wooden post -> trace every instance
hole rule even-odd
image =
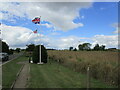
[[[58,73],[60,70],[60,60],[58,60]]]
[[[90,86],[90,68],[88,66],[87,71],[87,90],[89,90]]]

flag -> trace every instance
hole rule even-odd
[[[37,33],[37,30],[36,30],[34,31],[33,32],[33,33]]]
[[[38,17],[34,17],[36,18],[31,21],[36,24],[40,24],[40,18]]]

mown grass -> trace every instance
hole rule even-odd
[[[11,61],[2,66],[2,88],[10,88],[12,84],[16,78],[16,76],[18,72],[23,64],[18,64],[18,62],[21,62],[27,60],[27,57],[23,56],[22,56],[18,57],[18,58]]]
[[[87,76],[83,74],[76,72],[72,71],[72,70],[61,65],[55,62],[50,63],[52,64],[49,63],[41,65],[33,64],[30,65],[30,78],[28,84],[29,88],[86,88],[87,84]],[[112,87],[105,84],[97,80],[93,79],[91,79],[90,85],[91,83],[91,88],[112,88]]]

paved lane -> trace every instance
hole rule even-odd
[[[9,60],[4,62],[2,62],[2,65],[0,62],[0,66],[5,64],[11,61],[12,60],[16,59],[18,57],[23,55],[24,53],[25,52],[22,52],[18,53],[14,53],[13,55],[9,55]]]

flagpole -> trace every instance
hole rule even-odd
[[[41,50],[41,42],[39,48],[40,53],[39,60],[39,64],[42,64],[41,59],[41,53],[42,55]],[[40,17],[40,22],[41,20],[41,15]],[[41,38],[41,35],[40,36]]]

